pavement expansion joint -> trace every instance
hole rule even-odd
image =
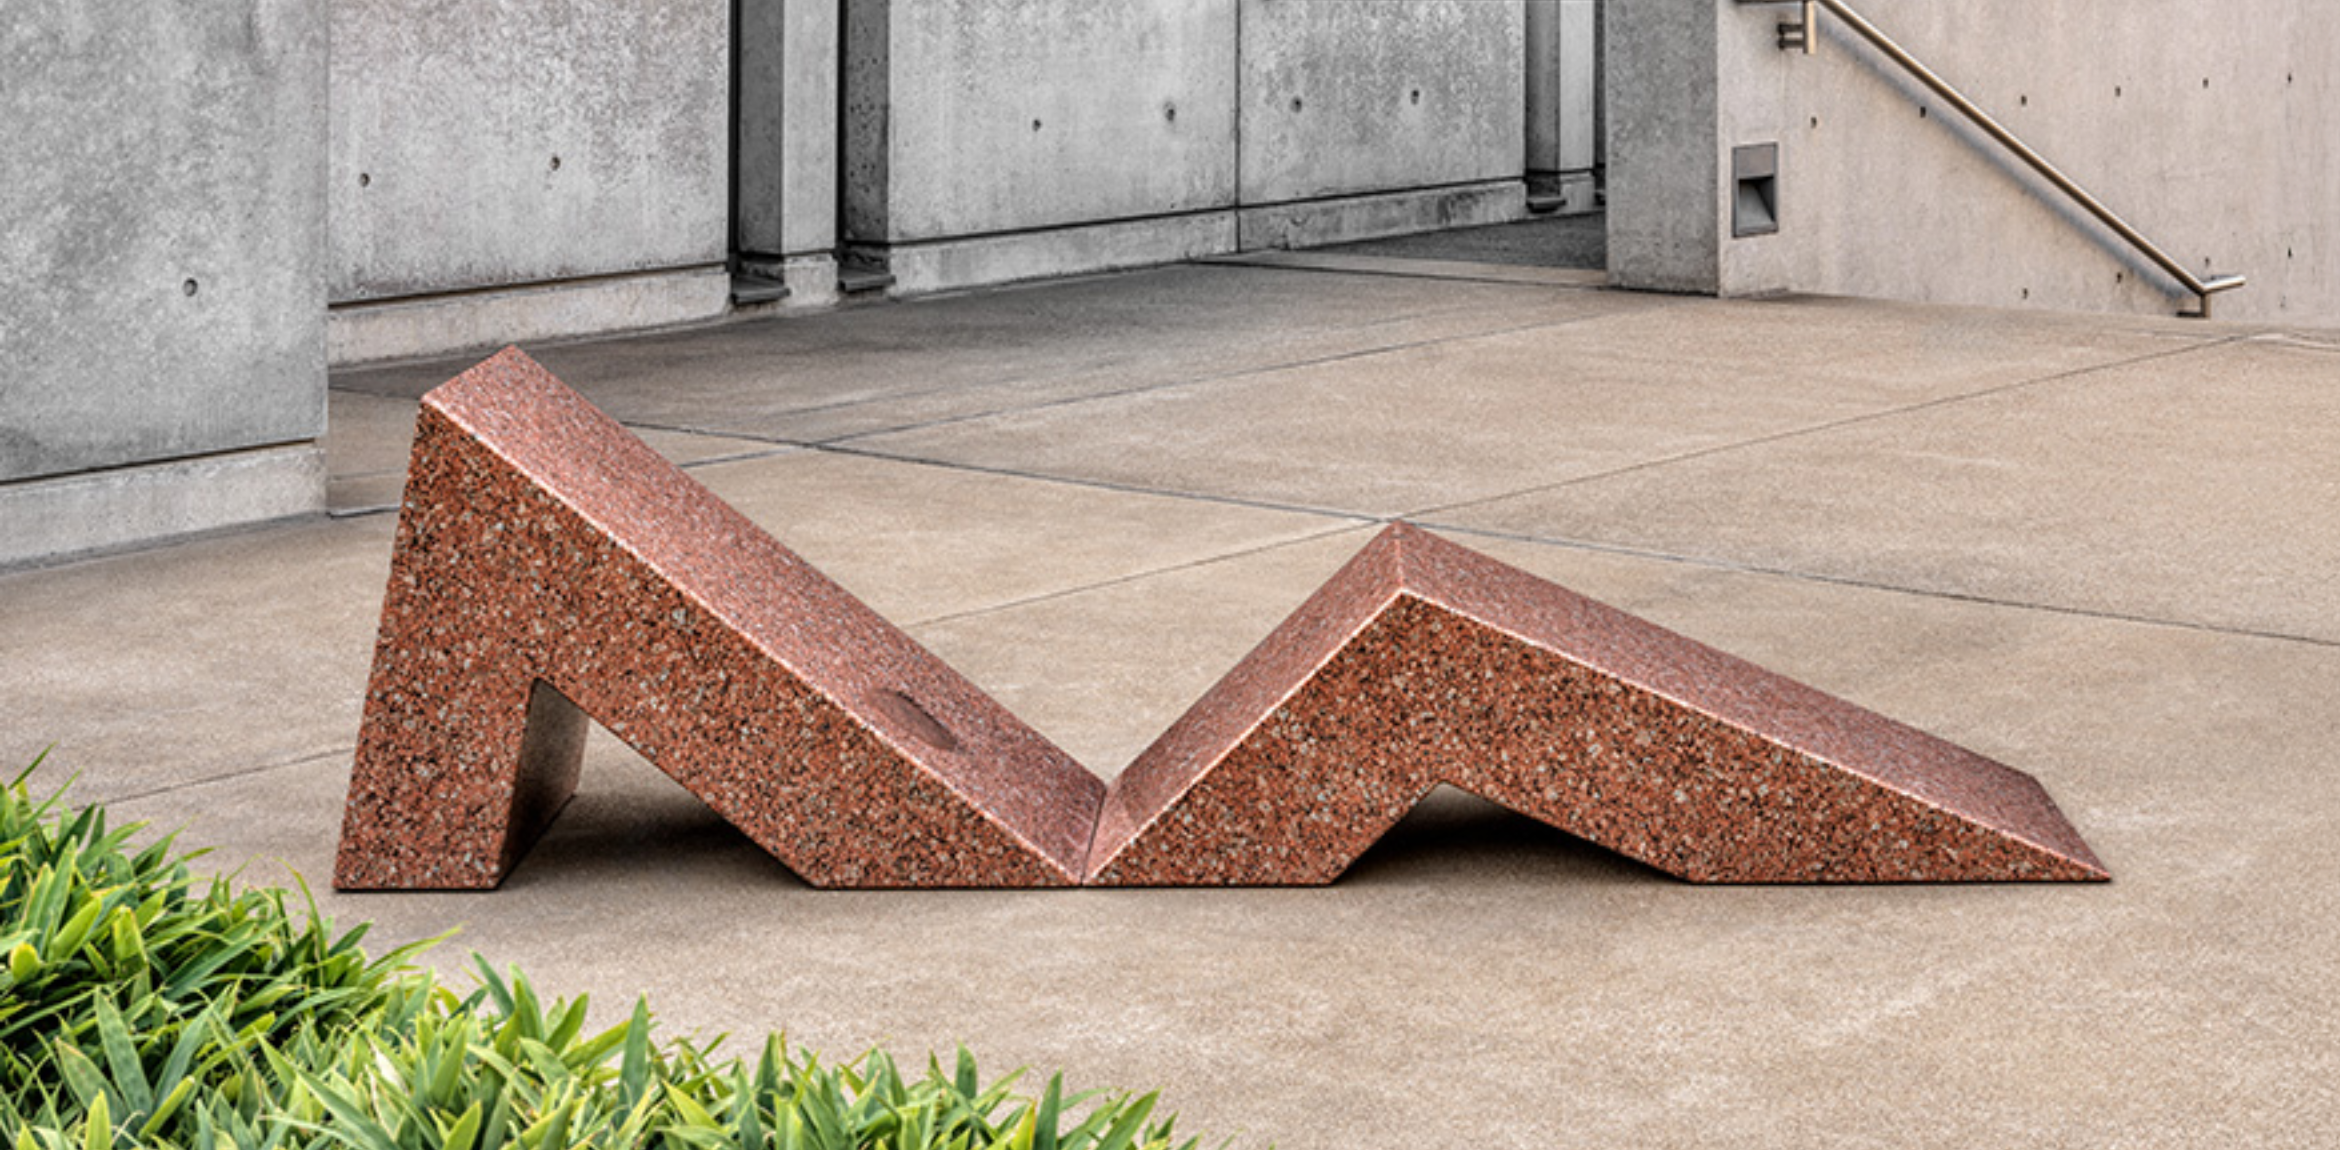
[[[1402,522],[1387,527],[1108,786],[970,682],[520,353],[510,348],[423,397],[345,814],[334,884],[344,889],[495,887],[576,790],[588,717],[599,722],[814,886],[854,888],[1326,884],[1436,786],[1449,783],[1687,880],[1706,882],[2092,881],[2108,872],[2030,776],[1572,593]]]

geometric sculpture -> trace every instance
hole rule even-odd
[[[431,392],[422,403],[334,878],[341,889],[494,887],[574,791],[588,713],[808,881],[821,886],[1056,886],[1078,882],[1103,784],[948,667],[514,349]]]
[[[1435,785],[1452,784],[1694,882],[2101,880],[2109,875],[2031,777],[1402,524],[1386,530],[1144,753],[1111,787],[519,353],[509,349],[423,398],[336,869],[340,889],[494,887],[573,793],[589,714],[816,887],[1275,884],[1328,883]]]
[[[2102,880],[2109,875],[2031,777],[1401,523],[1386,530],[1174,725],[1115,781],[1090,853],[1090,883],[1112,885],[1328,883],[1437,784],[1447,783],[1683,878],[1703,882],[1858,882],[1990,880]]]

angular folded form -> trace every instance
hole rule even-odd
[[[815,886],[1058,886],[1077,882],[1104,784],[978,689],[514,349],[506,351],[427,395],[422,404],[336,868],[338,888],[479,888],[497,885],[575,789],[586,716],[596,719]]]
[[[1089,859],[1090,883],[1104,885],[1311,884],[1330,882],[1437,784],[1447,783],[1683,878],[1701,882],[1821,882],[2099,880],[2108,874],[2031,777],[1401,523],[1382,533],[1132,764],[1110,792]]]
[[[2031,777],[1402,524],[1386,529],[1108,787],[962,677],[513,349],[424,397],[335,871],[341,889],[495,887],[575,790],[587,717],[599,721],[813,885],[840,887],[1299,884],[1329,883],[1437,784],[1451,784],[1688,880],[1707,882],[2103,880],[2107,872]]]

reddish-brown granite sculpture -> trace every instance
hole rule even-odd
[[[422,405],[336,869],[339,888],[475,888],[496,886],[575,788],[586,714],[597,719],[807,880],[821,886],[1027,886],[1077,883],[1104,785],[972,685],[516,351],[510,349],[427,395]]]
[[[1402,524],[1386,530],[1172,727],[1115,782],[1090,851],[1090,883],[1112,885],[1309,884],[1329,882],[1438,783],[1449,783],[1686,879],[1704,882],[1831,882],[2102,879],[2109,876],[2031,777]]]
[[[1382,533],[1108,788],[962,678],[517,352],[508,350],[424,398],[335,875],[340,888],[494,887],[575,789],[587,714],[600,721],[809,881],[826,887],[1329,883],[1435,785],[1448,782],[1688,880],[1735,882],[2101,880],[2108,875],[2037,783],[2023,774],[1401,524]]]

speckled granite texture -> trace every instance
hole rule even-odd
[[[422,404],[337,862],[335,885],[349,888],[482,888],[497,885],[575,788],[586,714],[599,721],[811,883],[838,887],[1062,885],[1077,882],[1104,785],[971,684],[513,349],[429,393]]]
[[[1387,529],[1164,734],[1110,789],[1041,736],[517,352],[509,349],[424,398],[335,874],[342,889],[494,887],[573,792],[590,714],[814,885],[839,887],[1302,884],[1329,883],[1436,784],[1452,784],[1688,880],[1710,882],[2104,880],[2105,870],[2031,777],[1401,524]]]
[[[1104,885],[1317,884],[1332,881],[1436,784],[1450,784],[1689,880],[1704,882],[1895,882],[2106,879],[2108,874],[2031,777],[1403,524],[1389,527],[1132,764],[1110,792],[1090,853],[1089,882]]]

